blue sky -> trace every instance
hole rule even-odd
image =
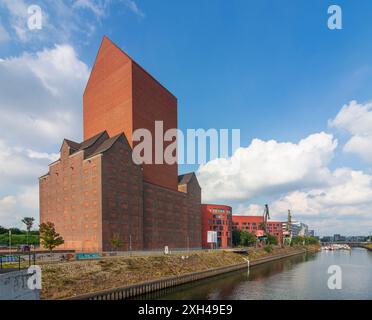
[[[81,93],[103,35],[107,35],[179,98],[179,128],[236,128],[241,129],[241,144],[252,157],[246,164],[248,168],[239,178],[233,177],[235,189],[242,188],[246,192],[224,190],[230,186],[212,163],[199,173],[201,184],[206,186],[205,200],[232,203],[236,212],[259,213],[264,202],[272,202],[274,217],[285,218],[285,207],[291,207],[298,219],[307,222],[322,234],[338,232],[347,234],[366,233],[372,230],[372,217],[368,208],[372,201],[371,152],[365,151],[372,136],[371,109],[368,103],[372,98],[372,5],[371,1],[273,0],[228,1],[224,0],[159,1],[149,0],[77,0],[53,1],[0,0],[0,58],[5,61],[0,68],[0,110],[11,117],[15,109],[33,121],[35,139],[23,137],[20,123],[4,123],[4,132],[0,132],[0,159],[3,146],[3,160],[13,152],[25,163],[31,158],[36,164],[28,179],[21,178],[15,173],[0,181],[0,224],[15,224],[25,212],[37,216],[37,179],[41,169],[57,154],[62,137],[81,139]],[[27,30],[27,8],[32,3],[43,8],[43,30]],[[332,3],[342,7],[343,30],[327,29],[327,9]],[[42,66],[47,61],[58,71],[59,53],[68,55],[67,67],[75,66],[61,78],[47,73]],[[255,175],[264,159],[279,172],[289,172],[273,182],[263,173],[260,178]],[[342,107],[354,100],[358,102],[355,109],[365,113],[365,117],[354,119],[352,113],[343,114],[336,120]],[[46,80],[65,92],[57,97],[44,94]],[[43,112],[42,103],[57,112],[58,107],[68,112],[59,120],[53,120],[53,111]],[[21,89],[6,80],[13,76],[16,82],[21,83],[27,100],[22,101],[16,92]],[[216,180],[223,196],[214,196],[211,178]],[[344,149],[352,137],[362,137],[364,141]],[[352,124],[367,119],[362,132],[355,129]],[[350,202],[344,202],[334,196],[343,192],[350,196]],[[318,146],[308,160],[304,154],[314,143]],[[179,171],[198,170],[198,166],[183,166]],[[69,97],[68,105],[59,104],[63,94]],[[73,129],[65,127],[73,113]],[[48,139],[42,138],[48,127],[52,132]],[[325,133],[308,142],[308,136]],[[288,152],[299,156],[288,161]],[[251,145],[254,138],[263,143]],[[49,127],[51,122],[57,127],[54,131]],[[268,145],[268,140],[275,140],[275,145]],[[18,66],[24,66],[25,74]],[[66,81],[72,84],[65,88]]]

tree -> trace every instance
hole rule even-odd
[[[29,243],[29,234],[32,228],[33,224],[35,220],[33,217],[24,217],[22,220],[22,222],[26,225],[27,233],[27,246]]]
[[[275,236],[268,233],[267,236],[267,244],[276,245],[278,244],[278,238]]]
[[[39,228],[40,236],[41,243],[43,247],[47,249],[52,253],[52,250],[56,247],[63,244],[64,242],[63,238],[61,237],[59,233],[56,232],[54,224],[51,222],[45,222],[47,223],[42,223]]]
[[[233,246],[239,246],[240,244],[240,235],[241,231],[236,229],[234,229],[232,234],[232,238]]]
[[[0,226],[0,234],[4,234],[8,233],[8,229],[4,228],[5,227]]]
[[[254,234],[245,231],[241,231],[240,236],[240,244],[243,246],[249,246],[255,243],[256,242],[256,238]]]
[[[259,225],[259,230],[264,230],[265,232],[265,223],[264,222],[260,222]]]
[[[122,240],[121,240],[119,235],[118,234],[114,234],[113,238],[111,240],[111,245],[114,251],[117,251],[123,244]]]

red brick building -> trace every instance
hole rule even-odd
[[[60,150],[60,159],[49,166],[49,172],[40,178],[40,222],[52,221],[65,241],[63,248],[85,251],[107,251],[112,250],[111,242],[112,238],[119,238],[123,244],[120,250],[146,250],[168,248],[200,248],[202,244],[201,235],[201,190],[194,173],[178,176],[178,164],[150,164],[136,165],[132,159],[132,151],[136,143],[132,141],[132,133],[139,128],[147,129],[155,136],[154,121],[164,121],[164,131],[177,128],[177,99],[165,88],[119,48],[104,36],[84,94],[84,141],[79,143],[65,139]],[[172,142],[164,143],[163,150]]]
[[[208,231],[217,231],[217,248],[227,248],[232,246],[232,208],[228,206],[224,205],[202,204],[202,242],[203,248],[210,248],[211,244],[207,242],[207,237]]]
[[[233,215],[232,219],[233,225],[233,229],[237,229],[257,234],[262,228],[261,226],[263,222],[263,216],[251,216],[237,215]],[[282,222],[272,221],[267,221],[267,229],[268,233],[277,237],[279,243],[282,243],[283,235],[282,226]]]

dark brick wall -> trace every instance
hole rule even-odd
[[[177,163],[169,165],[164,162],[164,164],[155,164],[155,121],[163,121],[164,134],[168,129],[177,129],[177,99],[171,94],[137,64],[133,62],[133,130],[140,128],[146,128],[152,133],[153,143],[152,153],[153,164],[144,165],[144,180],[148,182],[176,190],[178,185],[178,167]],[[168,145],[173,142],[163,142],[163,151]]]
[[[149,250],[163,248],[167,245],[170,249],[179,248],[201,248],[201,220],[200,197],[200,187],[197,185],[190,186],[190,193],[179,192],[148,183],[144,183],[144,249]]]
[[[68,157],[68,147],[64,144],[61,154],[61,160],[51,165],[49,169],[49,174],[40,178],[40,219],[41,223],[50,221],[54,223],[57,231],[61,234],[65,241],[65,244],[61,248],[85,251],[102,251],[101,197],[101,157],[99,156],[86,160],[83,159],[84,153],[80,152]]]
[[[177,99],[157,81],[139,66],[119,48],[108,39],[104,37],[83,96],[84,134],[85,140],[107,129],[110,138],[123,132],[128,140],[129,144],[133,147],[132,135],[133,131],[139,128],[144,128],[150,130],[154,139],[155,135],[154,129],[155,121],[161,119],[164,123],[164,131],[171,128],[177,128]],[[143,164],[144,180],[151,183],[177,190],[178,167],[176,163],[171,165]],[[171,142],[166,142],[164,148]],[[153,144],[153,151],[156,149]]]
[[[112,251],[111,239],[119,237],[123,245],[119,250],[129,250],[131,240],[132,250],[139,250],[143,249],[143,179],[141,167],[136,165],[132,161],[131,148],[123,135],[110,149],[103,154],[102,159],[102,190],[103,242],[103,247],[105,251]]]

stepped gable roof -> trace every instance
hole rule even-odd
[[[80,144],[80,148],[79,151],[82,150],[86,149],[93,146],[97,141],[99,138],[103,136],[106,132],[107,131],[103,131],[98,134],[84,141]]]
[[[195,177],[195,173],[193,172],[189,173],[188,173],[181,175],[178,176],[178,184],[181,185],[188,184],[191,180],[194,175]]]
[[[93,151],[86,157],[89,158],[96,155],[104,152],[111,148],[115,142],[119,139],[119,137],[123,135],[124,137],[124,134],[122,133],[110,138],[109,137],[106,131],[104,131],[80,143],[71,140],[65,139],[64,140],[67,144],[72,150],[73,151],[71,154],[88,149],[89,148],[94,147]],[[108,137],[104,140],[98,141],[105,135]],[[99,142],[99,144],[96,143]]]
[[[121,133],[117,135],[104,141],[103,142],[95,151],[90,157],[95,156],[95,155],[103,153],[111,148],[118,139],[122,136],[124,136],[123,133]]]
[[[79,143],[66,139],[64,139],[64,140],[70,148],[76,151],[79,150],[81,145]]]

